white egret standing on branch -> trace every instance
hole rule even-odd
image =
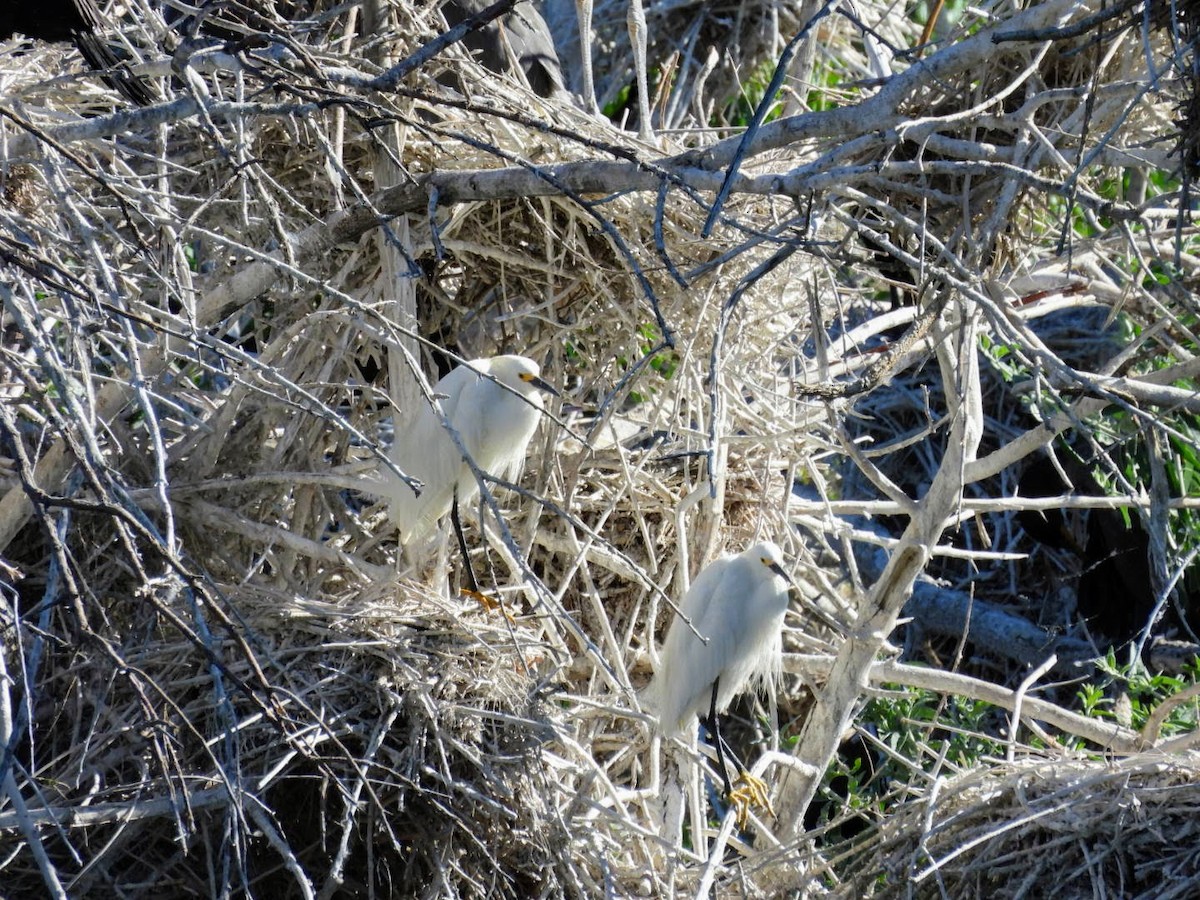
[[[782,625],[789,602],[789,588],[795,585],[784,569],[781,552],[773,542],[761,542],[734,556],[723,556],[703,569],[679,605],[680,616],[671,624],[660,655],[660,666],[645,695],[646,705],[657,715],[662,732],[670,738],[692,729],[695,715],[703,716],[714,743],[726,794],[737,805],[741,821],[751,801],[765,806],[765,787],[753,784],[744,771],[739,779],[749,788],[744,795],[733,790],[725,765],[725,755],[717,715],[727,709],[733,697],[752,684],[776,683],[781,667]]]
[[[503,355],[473,360],[461,365],[438,381],[432,392],[450,426],[457,432],[464,450],[480,470],[496,477],[511,478],[519,473],[530,441],[538,425],[543,407],[541,392],[558,393],[541,378],[538,364],[523,356]],[[401,471],[420,480],[424,485],[418,496],[408,485],[393,476],[386,492],[390,500],[390,518],[399,530],[401,543],[408,549],[428,535],[447,512],[453,515],[472,590],[478,591],[457,519],[457,504],[470,502],[478,493],[477,478],[432,405],[424,403],[413,413],[397,420],[389,457]]]

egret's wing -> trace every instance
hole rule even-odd
[[[679,605],[681,614],[691,620],[692,628],[680,617],[672,619],[660,656],[660,668],[648,693],[648,698],[658,713],[664,730],[674,732],[687,723],[683,720],[707,705],[712,683],[720,672],[718,661],[721,655],[720,598],[728,592],[724,584],[737,557],[723,557],[711,563],[700,572]],[[693,631],[710,639],[705,644]]]
[[[666,730],[678,730],[692,714],[704,714],[709,707],[713,682],[720,677],[717,705],[719,712],[756,677],[769,678],[778,671],[781,621],[788,605],[787,592],[761,570],[757,561],[742,556],[725,558],[704,570],[680,606],[691,618],[697,632],[708,640],[702,641],[681,620],[673,623],[662,654],[663,680],[654,696],[659,702],[660,720]]]
[[[703,645],[692,635],[692,642],[703,650],[696,653],[703,661],[690,667],[690,681],[694,697],[688,707],[706,711],[710,702],[712,685],[717,678],[721,679],[718,708],[724,710],[731,697],[740,690],[746,679],[741,666],[747,655],[755,651],[765,626],[750,602],[756,584],[752,564],[740,556],[729,558],[720,573],[720,578],[710,592],[702,614],[695,619],[698,631],[709,640]]]
[[[664,644],[660,651],[661,667],[665,671],[672,667],[676,659],[684,654],[684,648],[698,641],[692,631],[693,627],[702,634],[706,633],[702,626],[720,582],[733,557],[723,557],[714,561],[699,573],[682,600],[678,605],[680,615],[671,619]],[[691,627],[684,621],[684,617],[691,621]]]
[[[540,408],[513,397],[511,402],[520,403],[519,407],[514,408],[510,426],[506,438],[497,455],[485,468],[492,474],[513,483],[519,482],[523,473],[528,456],[529,444],[539,424],[541,412]]]
[[[725,657],[721,687],[717,701],[719,710],[726,708],[734,695],[757,682],[772,681],[777,678],[781,666],[782,624],[789,602],[788,590],[776,578],[764,577],[764,573],[756,569],[759,563],[743,561],[752,589],[742,589],[737,597],[730,598],[731,616],[736,623],[727,634],[729,644],[724,647]]]
[[[512,480],[519,476],[531,438],[539,423],[541,409],[540,398],[531,402],[519,391],[487,378],[481,378],[461,392],[461,398],[455,411],[454,424],[462,437],[464,446],[480,469],[492,476]],[[479,485],[469,467],[464,465],[459,482],[459,502],[476,495]],[[494,359],[490,374],[501,377]],[[498,358],[502,366],[504,358]]]
[[[469,393],[469,388],[480,381],[480,373],[487,373],[490,366],[490,359],[475,359],[454,369],[437,382],[433,389],[433,395],[439,398],[444,414],[449,421],[454,422],[458,407],[464,395]],[[432,415],[433,411],[427,404],[423,404],[423,409]]]
[[[419,539],[432,530],[439,519],[449,511],[463,463],[460,454],[442,424],[441,419],[430,404],[422,402],[412,415],[398,418],[389,457],[402,471],[421,480],[425,485],[419,497],[399,479],[392,479],[390,515],[400,532],[402,542],[406,544]],[[459,366],[434,385],[433,392],[447,418],[453,423],[463,395],[478,381],[478,375],[466,366]],[[485,369],[487,361],[473,361],[472,365]]]
[[[705,633],[700,624],[705,622],[713,605],[713,599],[721,593],[719,586],[724,579],[728,578],[737,559],[736,556],[727,555],[718,558],[703,569],[692,583],[680,606],[681,613],[692,621],[697,630]]]
[[[490,470],[491,442],[487,424],[493,418],[496,401],[496,392],[502,390],[487,378],[471,373],[471,379],[459,393],[453,410],[447,410],[447,415],[461,439],[463,446],[477,467],[486,471]],[[457,448],[451,447],[451,451],[458,463],[456,485],[460,504],[467,504],[478,494],[478,483],[472,470],[463,459]],[[488,360],[476,360],[471,363],[482,372],[488,372]]]

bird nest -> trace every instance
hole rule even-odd
[[[1194,896],[1200,881],[1200,863],[1193,810],[1200,793],[1200,772],[1193,757],[1134,759],[1109,762],[1032,759],[1019,764],[999,765],[939,783],[929,796],[899,806],[852,865],[864,875],[848,880],[836,894],[843,897],[1054,896],[1068,898],[1107,896],[1150,898]]]
[[[276,25],[292,56],[242,50],[238,71],[155,67],[153,16],[128,29],[163,104],[115,112],[92,80],[68,75],[61,46],[4,55],[2,353],[0,546],[5,568],[0,714],[8,780],[0,813],[0,870],[13,896],[45,891],[222,894],[502,896],[666,893],[674,883],[744,892],[810,883],[782,854],[819,854],[792,826],[794,806],[729,853],[743,868],[670,855],[653,828],[649,728],[636,703],[675,600],[704,561],[759,537],[775,539],[845,622],[862,593],[846,519],[831,506],[851,487],[846,458],[875,477],[846,421],[864,409],[902,433],[959,385],[886,389],[896,372],[932,354],[920,335],[878,354],[885,329],[916,317],[909,308],[884,319],[868,245],[904,262],[928,297],[960,291],[1010,334],[1028,336],[1024,318],[984,305],[1016,279],[1044,275],[1050,237],[1016,244],[1052,190],[1010,159],[994,165],[963,143],[1017,153],[1025,134],[983,108],[1032,65],[1052,92],[1025,120],[1054,135],[1084,115],[1093,135],[1125,127],[1107,173],[1164,122],[1164,103],[1130,98],[1146,60],[1132,31],[1103,34],[1115,49],[1101,70],[1064,54],[1031,62],[1027,42],[989,46],[986,70],[950,63],[891,115],[867,105],[859,126],[766,124],[711,229],[706,220],[735,148],[681,117],[690,154],[669,157],[609,125],[482,69],[454,48],[387,78],[441,30],[434,9],[392,4],[390,25],[361,41],[342,6],[317,4]],[[432,380],[452,361],[503,352],[531,356],[564,395],[530,446],[523,481],[467,525],[477,569],[504,609],[489,613],[397,568],[396,536],[370,483],[385,454],[405,350]],[[1154,242],[1113,232],[1091,244],[1090,299],[1111,300],[1111,258]],[[858,76],[871,70],[851,19],[826,18],[819,45]],[[841,643],[795,615],[786,625],[789,648],[836,653]],[[912,47],[920,27],[862,3],[859,16]],[[817,701],[814,678],[791,684],[779,706],[800,720]],[[924,115],[943,130],[908,138],[895,129]],[[1099,169],[1081,175],[1077,188],[1092,214]],[[1121,87],[1085,106],[1086,86],[1100,76]],[[830,88],[831,112],[874,88]],[[945,434],[930,424],[917,458],[927,460]],[[815,498],[800,514],[789,504],[799,484]],[[461,94],[436,81],[453,67]],[[1036,17],[1003,4],[990,15]]]

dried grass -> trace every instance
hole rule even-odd
[[[852,865],[865,876],[848,880],[838,895],[848,897],[930,897],[963,896],[1088,898],[1115,895],[1134,899],[1193,896],[1200,873],[1196,840],[1195,806],[1200,796],[1200,773],[1193,758],[1169,760],[1146,758],[1109,762],[1031,760],[1016,765],[988,767],[940,784],[930,795],[897,808]]]
[[[5,704],[13,764],[0,817],[0,870],[13,897],[62,882],[72,894],[322,896],[556,896],[658,894],[715,886],[725,896],[820,888],[805,872],[824,870],[819,851],[795,831],[795,804],[760,828],[755,845],[669,866],[654,826],[649,734],[633,693],[648,677],[655,637],[699,563],[762,534],[779,541],[847,621],[863,595],[838,497],[869,507],[851,465],[853,415],[869,418],[880,442],[908,433],[920,439],[880,459],[898,485],[915,490],[937,476],[943,435],[924,414],[956,389],[951,376],[887,357],[889,385],[851,403],[831,395],[871,371],[884,321],[856,232],[871,231],[937,295],[975,305],[993,331],[1031,354],[1042,343],[1028,323],[1046,307],[1001,302],[1085,277],[1084,300],[1157,314],[1168,304],[1177,330],[1143,335],[1143,349],[1191,344],[1188,295],[1160,296],[1114,274],[1112,261],[1179,237],[1161,217],[1135,237],[1114,228],[1077,253],[1069,275],[1053,271],[1043,168],[1070,170],[1071,134],[1106,135],[1103,157],[1076,178],[1078,202],[1099,216],[1098,183],[1118,166],[1165,166],[1165,154],[1141,148],[1170,115],[1166,101],[1137,93],[1147,79],[1136,30],[1105,37],[1104,60],[1001,42],[981,69],[948,67],[890,114],[867,101],[856,133],[767,125],[711,237],[700,237],[728,147],[698,127],[694,112],[730,98],[715,75],[704,96],[679,99],[671,124],[713,155],[656,170],[651,149],[571,108],[555,108],[448,51],[471,102],[436,93],[437,62],[414,71],[395,93],[364,88],[365,52],[341,43],[347,12],[322,6],[294,34],[323,74],[258,59],[259,71],[202,78],[213,96],[200,117],[182,85],[169,86],[175,105],[113,118],[76,119],[70,111],[108,103],[94,78],[46,79],[65,65],[63,47],[4,55],[4,264],[4,454],[15,460],[0,505],[0,541],[13,581],[5,590]],[[384,221],[413,262],[424,371],[451,345],[461,357],[517,351],[537,359],[568,401],[534,441],[520,492],[496,491],[505,516],[482,515],[491,537],[475,563],[504,600],[511,622],[395,574],[395,542],[380,503],[360,492],[380,460],[389,408],[385,349],[407,339],[390,316],[392,285],[375,236]],[[384,122],[396,124],[404,175],[444,174],[440,194],[375,193]],[[851,24],[832,16],[820,30],[821,53],[856,74],[870,69]],[[437,31],[431,9],[393,9],[401,56]],[[749,69],[778,48],[764,3],[745,37]],[[917,25],[865,3],[858,13],[902,46],[916,43]],[[788,619],[789,647],[835,654],[842,645],[798,618]],[[451,176],[507,166],[539,187],[514,200],[497,181]],[[794,678],[779,705],[799,721],[813,709],[814,681]],[[680,27],[650,24],[662,34],[708,34],[710,8],[679,7]],[[1050,101],[995,99],[1030,65]],[[1010,387],[990,378],[986,408],[1016,418]],[[795,478],[813,484],[816,504],[788,504]],[[1054,345],[1030,365],[1053,371]],[[994,447],[1018,429],[1006,419]]]

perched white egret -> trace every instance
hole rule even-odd
[[[466,451],[479,469],[496,477],[514,478],[520,469],[544,407],[541,392],[558,393],[540,377],[540,367],[530,359],[514,354],[473,360],[458,367],[437,382],[433,390],[447,421],[457,432]],[[423,404],[413,415],[397,421],[390,457],[399,469],[424,483],[419,497],[408,485],[393,477],[389,483],[390,515],[400,534],[401,542],[408,546],[429,534],[444,515],[472,499],[479,492],[476,477],[431,405]]]
[[[752,684],[775,683],[781,667],[782,625],[789,602],[789,586],[795,586],[784,569],[781,552],[773,542],[761,542],[740,553],[715,560],[700,573],[678,607],[691,626],[680,617],[671,624],[660,655],[660,665],[645,694],[646,706],[657,715],[663,733],[670,738],[691,729],[697,715],[704,716],[715,744],[725,790],[739,805],[739,819],[750,801],[734,795],[727,772],[717,717],[743,689]],[[760,785],[749,785],[753,800],[765,806],[765,789]]]

